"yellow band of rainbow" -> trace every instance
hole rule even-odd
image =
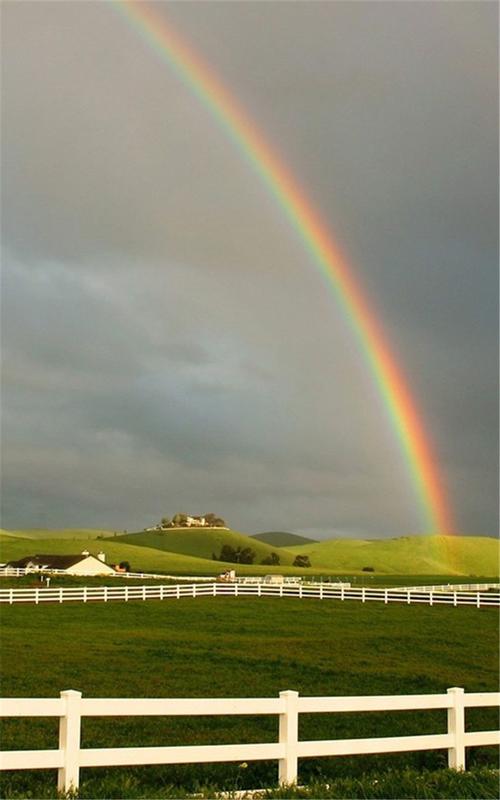
[[[153,6],[139,0],[110,0],[113,4],[169,67],[173,69],[215,118],[253,167],[297,231],[313,261],[334,293],[347,318],[371,373],[404,456],[422,517],[423,532],[449,534],[453,533],[452,513],[431,444],[406,381],[391,351],[381,326],[365,296],[350,266],[302,188],[271,147],[255,124],[208,64],[183,40],[166,19],[164,3],[160,14]]]

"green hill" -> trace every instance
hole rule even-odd
[[[293,554],[308,554],[314,569],[322,567],[339,572],[348,571],[359,571],[366,567],[372,567],[376,572],[390,574],[497,575],[499,571],[499,539],[484,537],[454,536],[412,536],[389,539],[376,539],[370,540],[352,539],[334,539],[309,545],[288,548]]]
[[[155,572],[178,575],[197,576],[214,576],[227,569],[234,568],[234,564],[212,561],[208,559],[156,549],[148,546],[131,544],[122,537],[112,537],[103,542],[98,542],[90,546],[88,539],[74,540],[63,538],[39,540],[17,537],[12,537],[7,534],[0,533],[0,563],[39,553],[48,554],[75,554],[87,549],[94,555],[102,548],[106,555],[107,563],[117,563],[123,560],[129,561],[132,571]],[[257,565],[237,565],[237,572],[241,575],[255,574],[265,575],[271,571],[287,574],[297,574],[297,569],[289,566],[271,568],[271,566]]]
[[[12,537],[30,539],[52,539],[59,538],[79,540],[86,539],[90,540],[95,539],[112,537],[116,535],[115,531],[96,529],[35,529],[9,530],[1,529],[1,533]]]
[[[250,537],[234,531],[202,528],[168,530],[164,534],[152,532],[115,536],[105,531],[79,530],[47,531],[47,538],[42,538],[42,531],[0,531],[0,561],[4,562],[39,553],[52,554],[74,554],[88,548],[93,553],[103,548],[110,563],[128,560],[134,571],[162,572],[183,575],[214,575],[234,565],[211,560],[212,553],[219,554],[222,544],[229,544],[233,547],[251,547],[258,553],[254,565],[237,565],[238,574],[264,574],[268,572],[308,575],[328,574],[347,575],[363,574],[363,567],[372,567],[376,575],[493,576],[499,573],[499,540],[486,537],[432,536],[415,536],[390,539],[334,539],[321,542],[310,541],[303,545],[286,548],[269,545],[255,537]],[[297,554],[309,555],[312,568],[300,570],[291,566]],[[279,554],[281,562],[280,566],[270,567],[259,563],[273,551]],[[89,540],[108,533],[106,539],[89,544]]]
[[[205,559],[212,559],[212,554],[219,555],[222,545],[228,545],[234,548],[245,548],[249,547],[256,552],[255,565],[259,563],[277,549],[276,548],[247,535],[231,530],[212,528],[193,528],[175,528],[160,532],[142,532],[119,536],[117,540],[138,546]],[[292,565],[295,556],[287,551],[281,549],[279,554],[281,565]]]
[[[252,535],[251,538],[266,543],[275,548],[286,548],[308,544],[318,541],[307,537],[287,532],[275,531],[270,532],[265,532]]]

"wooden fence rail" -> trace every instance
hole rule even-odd
[[[453,687],[443,694],[423,695],[331,697],[300,697],[296,691],[282,691],[277,698],[186,699],[104,699],[83,698],[80,692],[69,690],[61,692],[59,698],[8,698],[0,700],[0,717],[59,717],[59,747],[53,750],[4,751],[0,753],[0,770],[58,769],[58,790],[65,792],[78,789],[81,767],[223,762],[263,760],[278,760],[278,777],[280,784],[291,784],[297,782],[298,758],[443,749],[448,750],[448,766],[458,770],[465,769],[465,752],[467,747],[500,744],[500,731],[465,732],[465,708],[500,706],[500,693],[465,693],[463,688]],[[134,716],[273,715],[279,716],[279,735],[276,743],[108,748],[81,748],[81,721],[83,717]],[[299,714],[415,710],[445,709],[447,713],[447,732],[443,734],[356,739],[301,741],[298,735]]]
[[[235,597],[288,597],[347,600],[366,602],[374,601],[392,603],[463,606],[483,607],[500,607],[500,593],[488,592],[429,591],[406,589],[382,589],[367,587],[336,586],[328,584],[284,584],[195,583],[174,585],[147,585],[62,587],[15,589],[0,589],[0,603],[52,603],[101,601],[164,600],[171,598],[216,596]]]

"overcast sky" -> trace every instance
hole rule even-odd
[[[299,239],[256,175],[205,108],[113,7],[104,2],[41,2],[3,2],[2,172],[3,372],[3,527],[103,527],[136,530],[175,512],[215,512],[240,531],[291,530],[326,536],[391,536],[422,532],[421,514],[399,445],[340,310]],[[495,535],[498,527],[498,165],[497,4],[493,2],[190,2],[157,6],[215,69],[283,157],[322,214],[372,300],[410,384],[432,439],[461,533]]]

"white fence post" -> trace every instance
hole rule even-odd
[[[60,693],[61,698],[65,700],[66,710],[65,715],[60,717],[59,734],[59,749],[63,751],[64,757],[64,766],[58,769],[58,791],[63,792],[73,791],[79,789],[79,760],[81,725],[81,693],[73,690],[67,690]]]
[[[280,692],[280,699],[284,700],[286,705],[285,712],[279,715],[279,742],[285,746],[285,754],[284,758],[279,760],[279,784],[292,784],[297,782],[298,768],[298,700],[299,696],[298,692],[289,690]]]
[[[447,690],[453,701],[453,706],[448,709],[448,734],[452,735],[454,739],[454,743],[452,747],[448,749],[448,767],[457,770],[465,770],[465,721],[464,698],[464,688],[453,687]]]

